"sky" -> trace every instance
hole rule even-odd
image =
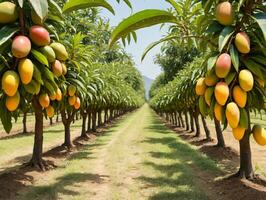
[[[128,53],[132,55],[137,67],[142,74],[148,77],[153,79],[160,74],[161,70],[159,66],[154,63],[154,59],[156,54],[160,53],[160,44],[148,53],[143,62],[141,62],[141,56],[146,47],[151,43],[158,40],[166,34],[167,28],[160,29],[160,25],[147,28],[137,31],[137,44],[133,41],[128,45],[127,45],[125,49]],[[110,19],[110,23],[112,27],[116,26],[125,18],[131,15],[132,11],[122,0],[120,4],[117,3],[116,0],[107,0],[113,7],[116,13],[115,15],[111,14],[108,10],[104,9],[101,10],[101,16],[105,17]],[[129,0],[132,4],[133,9],[133,13],[146,9],[164,9],[169,7],[169,4],[162,0]]]

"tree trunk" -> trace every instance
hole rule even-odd
[[[59,122],[59,113],[57,112],[56,122]]]
[[[194,124],[194,120],[192,111],[189,112],[190,118],[190,122],[191,132],[194,132],[195,130]]]
[[[82,120],[82,124],[81,137],[83,138],[87,138],[86,129],[86,124],[87,116],[88,116],[86,112],[82,111],[81,112]]]
[[[183,113],[185,114],[185,120],[186,126],[186,130],[187,132],[190,128],[189,125],[188,116],[187,112]]]
[[[215,146],[221,147],[225,147],[224,137],[223,136],[221,126],[219,121],[214,117],[214,120],[216,132],[217,140],[217,145]]]
[[[181,112],[177,113],[179,114],[179,116],[181,123],[181,127],[184,128],[185,127],[184,124],[183,118]]]
[[[68,118],[67,123],[64,124],[65,134],[65,140],[63,144],[61,145],[67,147],[67,149],[71,149],[73,146],[71,139],[70,126],[72,120],[69,120]]]
[[[196,132],[195,137],[199,137],[201,133],[200,128],[198,115],[195,111],[194,116],[196,128]]]
[[[88,115],[87,113],[88,117],[87,126],[87,132],[90,132],[91,128],[91,112],[87,110]]]
[[[104,122],[105,124],[108,123],[108,109],[105,109],[104,114]]]
[[[50,125],[54,124],[53,123],[53,119],[51,118],[49,118],[50,122]]]
[[[23,133],[27,133],[27,122],[26,124],[27,120],[27,112],[24,112],[23,115]]]
[[[42,159],[43,143],[43,117],[42,108],[38,101],[36,97],[34,97],[32,104],[34,108],[35,114],[35,132],[34,141],[33,152],[31,160],[29,164],[34,167],[38,167],[42,170],[45,170],[44,163]]]
[[[96,117],[97,114],[94,110],[92,113],[92,131],[95,132],[96,132],[96,119],[97,115]]]
[[[97,122],[98,126],[99,128],[102,124],[102,117],[101,113],[103,112],[99,111],[98,112],[98,124]]]
[[[207,140],[211,139],[210,132],[210,131],[208,127],[205,119],[203,115],[201,113],[201,117],[203,125],[205,131],[206,137]]]

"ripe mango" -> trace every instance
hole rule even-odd
[[[237,87],[236,85],[233,89],[233,96],[234,100],[240,108],[244,108],[246,104],[247,100],[247,92],[245,92],[245,91],[241,89],[241,87],[237,85]]]
[[[6,71],[3,75],[2,80],[2,88],[7,95],[10,96],[14,96],[16,94],[19,84],[20,80],[18,74],[14,71],[8,70],[10,71]]]
[[[15,95],[10,97],[11,96],[7,96],[5,104],[6,108],[11,112],[15,111],[18,107],[20,102],[20,96],[19,92],[15,92],[17,93]]]
[[[242,139],[245,133],[246,129],[241,127],[241,126],[236,127],[238,128],[233,128],[232,130],[234,138],[239,141]]]
[[[214,113],[215,117],[218,121],[222,121],[223,111],[223,107],[217,103],[215,103],[214,109]]]
[[[14,3],[8,2],[7,1],[5,2],[0,3],[0,24],[5,24],[15,22],[18,18],[18,14],[16,5]]]
[[[78,98],[77,96],[76,101],[74,105],[74,107],[77,111],[79,109],[81,104],[79,96]]]
[[[225,53],[221,54],[218,58],[216,62],[215,68],[215,72],[217,76],[217,77],[221,78],[225,78],[228,74],[230,72],[231,66],[231,58],[229,54]]]
[[[226,110],[226,118],[231,128],[237,128],[239,124],[240,116],[240,111],[236,103],[232,102],[231,101],[228,105],[227,103]]]
[[[60,43],[56,42],[55,42],[50,45],[53,49],[56,55],[56,58],[61,61],[64,61],[68,59],[68,54],[66,50],[65,46]]]
[[[206,86],[205,82],[205,78],[199,78],[196,84],[196,94],[200,96],[201,96],[205,94]]]
[[[239,84],[242,89],[247,92],[252,90],[254,83],[254,79],[252,73],[248,70],[245,69],[240,71],[238,79],[239,79]]]
[[[214,92],[214,87],[208,87],[205,92],[205,96],[204,94],[205,100],[208,106],[212,105],[211,104],[211,99]]]
[[[68,92],[69,96],[74,96],[76,92],[76,87],[72,85],[71,84],[68,88]]]
[[[41,26],[35,25],[36,26],[32,26],[29,30],[29,34],[30,38],[35,45],[40,46],[45,46],[50,44],[50,37],[49,33],[45,28]]]
[[[40,47],[40,51],[44,54],[47,59],[49,63],[55,62],[56,58],[55,52],[54,51],[51,47],[47,45],[48,46],[45,46],[41,48]]]
[[[216,9],[216,11],[215,15],[218,22],[223,25],[228,26],[228,25],[232,25],[234,21],[234,11],[232,6],[230,2],[224,1],[226,2],[223,2],[219,3]]]
[[[227,101],[227,100],[229,96],[229,89],[228,85],[224,82],[220,82],[216,84],[215,89],[215,98],[218,103],[222,106],[224,106]]]
[[[19,73],[22,83],[26,85],[30,83],[32,79],[34,70],[34,66],[30,59],[23,59],[19,61],[18,69]]]
[[[12,45],[11,49],[13,56],[15,56],[17,58],[23,58],[25,57],[30,53],[31,49],[31,43],[29,39],[25,36],[16,36],[12,42]]]
[[[50,104],[46,109],[47,116],[50,118],[52,118],[54,115],[54,109]]]
[[[68,101],[69,105],[73,106],[76,102],[77,97],[75,96],[70,96],[68,99]]]
[[[244,32],[240,32],[236,34],[235,40],[234,42],[236,47],[240,53],[246,54],[250,52],[250,40],[248,35]]]
[[[205,84],[208,86],[214,86],[219,80],[219,79],[216,75],[215,73],[212,73],[208,75],[205,77]]]
[[[60,61],[56,60],[52,65],[52,70],[55,76],[60,77],[62,74],[62,67]]]
[[[39,96],[39,102],[40,104],[43,108],[47,108],[50,104],[50,100],[48,94],[44,93]]]
[[[260,125],[254,125],[252,129],[253,136],[255,140],[258,144],[263,146],[266,145],[266,133],[264,128]]]
[[[62,99],[62,93],[60,89],[58,88],[57,87],[56,94],[56,99],[57,101],[61,101]]]
[[[63,75],[66,75],[67,73],[67,68],[65,64],[66,63],[61,63],[63,72],[62,71]]]

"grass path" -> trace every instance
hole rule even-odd
[[[206,188],[202,180],[206,175],[215,174],[219,174],[220,170],[214,162],[202,154],[197,151],[190,145],[181,140],[175,133],[165,127],[163,124],[147,105],[137,111],[128,115],[93,143],[87,144],[78,152],[72,155],[69,159],[65,161],[56,169],[48,172],[42,177],[35,181],[33,185],[26,188],[20,193],[19,199],[73,199],[78,200],[91,199],[99,200],[128,199],[132,200],[149,199],[167,200],[176,199],[200,199],[202,200],[212,198],[204,192]]]

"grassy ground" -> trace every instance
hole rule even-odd
[[[19,199],[93,199],[97,200],[104,199],[165,199],[169,200],[174,199],[208,199],[204,185],[202,185],[201,179],[206,173],[211,174],[219,174],[221,170],[217,167],[216,163],[197,151],[190,145],[181,140],[175,133],[166,128],[150,109],[147,105],[134,113],[130,114],[93,143],[87,144],[83,148],[61,164],[61,166],[55,170],[48,172],[20,193]]]

